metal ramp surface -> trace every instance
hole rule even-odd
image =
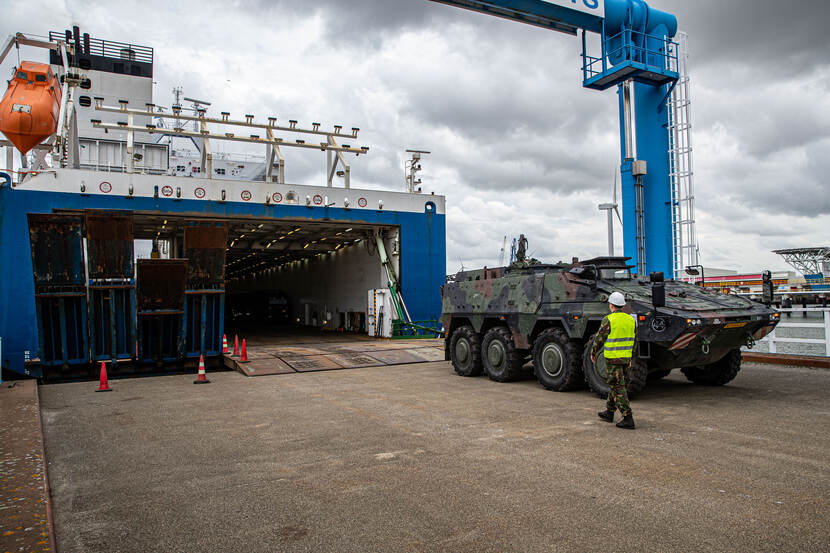
[[[248,362],[240,362],[238,357],[228,354],[224,354],[224,363],[226,367],[236,370],[247,376],[260,376],[369,367],[390,366],[444,360],[444,351],[443,340],[438,339],[432,340],[418,339],[416,340],[369,340],[297,344],[293,345],[252,344],[247,347]]]

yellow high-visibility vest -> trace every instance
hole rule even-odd
[[[611,328],[610,333],[604,344],[604,355],[606,359],[610,359],[631,358],[633,353],[636,329],[636,323],[631,315],[621,312],[614,312],[607,316]]]

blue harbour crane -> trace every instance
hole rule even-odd
[[[577,36],[581,30],[583,87],[595,90],[617,87],[619,99],[624,254],[631,258],[639,274],[662,272],[669,278],[675,277],[675,261],[673,208],[671,144],[668,129],[670,125],[667,103],[680,77],[678,43],[674,41],[678,26],[676,16],[653,8],[642,0],[430,0],[437,2]],[[587,33],[599,34],[600,51],[590,53]]]

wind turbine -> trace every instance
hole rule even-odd
[[[614,176],[613,193],[613,202],[611,203],[599,204],[598,209],[607,211],[608,229],[608,255],[612,257],[615,255],[614,246],[614,240],[613,217],[612,212],[615,213],[622,226],[623,223],[619,212],[617,200],[617,173],[615,168]]]

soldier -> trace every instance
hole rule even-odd
[[[607,422],[613,422],[615,410],[619,410],[623,418],[616,426],[620,428],[635,429],[632,413],[627,394],[626,383],[628,374],[635,357],[636,331],[636,323],[633,317],[621,311],[625,304],[625,297],[619,292],[613,292],[609,298],[609,306],[611,313],[604,318],[594,341],[590,360],[595,363],[597,355],[604,344],[604,352],[607,368],[607,375],[606,380],[610,388],[607,400],[606,410],[598,413],[599,418]]]

